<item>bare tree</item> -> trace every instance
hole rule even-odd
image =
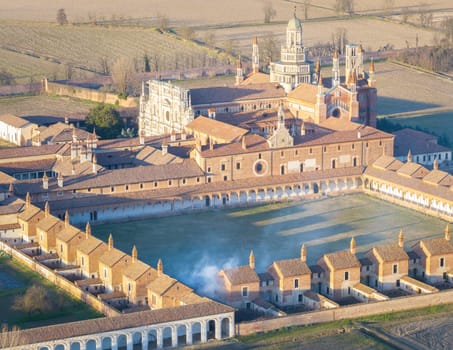
[[[54,305],[53,302],[54,298],[53,294],[48,292],[44,287],[37,285],[33,285],[29,287],[23,296],[17,296],[12,307],[14,310],[18,310],[26,312],[30,315],[37,312],[44,313],[52,310]]]
[[[304,0],[304,19],[307,20],[308,18],[308,11],[311,4],[311,0]]]
[[[266,1],[264,4],[263,8],[264,16],[264,23],[270,23],[271,21],[277,14],[276,10],[274,9],[271,1]]]
[[[394,0],[383,0],[383,6],[384,12],[388,15],[390,15],[394,6]]]
[[[347,30],[344,28],[336,28],[335,32],[332,33],[332,43],[333,47],[337,48],[340,54],[344,53],[344,48],[347,43],[348,43],[347,36]]]
[[[271,61],[275,61],[277,58],[278,54],[278,50],[277,45],[275,39],[272,34],[268,34],[264,36],[263,35],[262,41],[261,39],[262,44],[260,44],[260,57],[263,57],[264,60]]]
[[[127,95],[130,85],[131,87],[132,80],[134,73],[134,62],[130,59],[126,57],[119,57],[112,66],[111,73],[113,82],[116,89],[120,94]]]
[[[204,36],[204,40],[205,44],[212,47],[215,46],[215,34],[211,31],[207,31]]]
[[[236,50],[235,45],[235,41],[231,40],[233,39],[229,39],[225,41],[223,45],[225,52],[230,55],[234,55],[234,54]]]
[[[65,79],[70,80],[73,78],[74,72],[74,68],[73,64],[69,63],[66,63],[65,66]]]
[[[15,79],[13,74],[9,72],[4,69],[1,69],[0,72],[0,86],[5,85],[11,85],[15,84]]]
[[[20,328],[16,326],[14,326],[10,329],[7,324],[2,324],[0,328],[0,349],[18,346],[19,344],[20,339],[18,331],[20,330]]]
[[[354,13],[354,0],[336,0],[335,5],[335,10],[337,14],[344,13],[351,15]]]
[[[106,56],[102,56],[104,57],[100,57],[99,61],[100,69],[101,74],[108,75],[110,74],[110,65]]]
[[[162,14],[159,14],[158,17],[158,27],[160,31],[165,32],[168,30],[169,26],[169,20],[167,16]]]
[[[193,28],[189,26],[185,25],[181,27],[180,32],[182,37],[186,40],[191,40],[194,38],[195,32]]]
[[[64,8],[60,8],[57,12],[56,20],[59,25],[64,25],[68,23],[67,16]]]
[[[407,7],[405,7],[401,9],[401,18],[400,22],[403,23],[407,23],[409,18],[409,11]]]

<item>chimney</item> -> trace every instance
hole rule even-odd
[[[172,142],[176,141],[176,133],[174,129],[172,129],[170,137],[170,139]]]
[[[301,248],[301,257],[300,257],[302,262],[306,262],[306,257],[307,253],[305,245],[303,244]]]
[[[401,248],[405,247],[404,246],[404,235],[402,230],[401,229],[398,237],[398,246]]]
[[[63,176],[61,172],[59,172],[57,179],[57,181],[58,187],[62,188],[63,186],[64,181],[63,180]]]
[[[249,265],[252,270],[256,269],[255,268],[255,259],[254,254],[252,249],[249,256]]]
[[[358,131],[357,136],[358,139],[361,139],[361,133],[362,132]]]
[[[214,108],[209,108],[208,111],[208,117],[211,119],[216,119],[216,109]]]
[[[12,182],[9,184],[8,192],[11,194],[15,193],[14,192],[14,186]]]
[[[92,170],[93,174],[97,174],[97,159],[96,154],[93,155],[92,164]]]
[[[214,148],[214,142],[210,137],[209,140],[209,146],[210,150],[213,150]]]
[[[433,170],[438,170],[439,165],[438,167],[438,161],[436,158],[433,163]]]
[[[142,129],[139,133],[139,143],[140,145],[144,145],[145,143],[144,129],[143,131]]]
[[[66,210],[65,215],[65,228],[68,228],[70,224],[70,221],[69,214],[68,210]]]
[[[351,254],[356,254],[356,242],[354,237],[352,237],[350,244],[350,250]]]
[[[184,128],[181,133],[181,140],[185,141],[187,138],[186,132]]]
[[[91,235],[91,227],[89,222],[87,222],[85,229],[85,234],[87,240]]]
[[[157,273],[158,277],[162,276],[163,274],[163,264],[161,259],[159,259],[157,265]]]
[[[112,234],[110,234],[108,240],[108,251],[111,251],[113,248],[113,243],[114,245]]]
[[[166,140],[164,139],[163,143],[162,144],[162,155],[166,155],[168,152],[168,145]]]
[[[407,155],[407,162],[412,162],[412,156],[410,148]]]
[[[242,142],[242,149],[245,150],[247,149],[247,147],[245,135],[243,135],[241,140]]]
[[[45,217],[49,217],[50,213],[50,207],[48,201],[46,201],[45,204],[44,211]]]
[[[132,251],[132,263],[133,263],[137,262],[137,258],[138,254],[136,246],[134,244]]]
[[[31,197],[29,192],[27,192],[26,195],[25,204],[26,208],[29,208],[31,204]]]
[[[49,181],[48,177],[46,173],[45,172],[42,179],[43,183],[43,189],[46,189],[47,191],[48,187],[48,181]]]

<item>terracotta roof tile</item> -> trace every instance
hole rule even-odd
[[[335,270],[339,270],[343,269],[360,267],[360,263],[356,256],[348,250],[344,250],[346,251],[342,251],[325,254],[324,257]]]
[[[62,223],[61,220],[51,215],[47,216],[49,217],[45,217],[40,221],[36,224],[36,228],[39,229],[40,229],[46,232],[48,231],[56,225],[60,223]]]
[[[390,262],[397,261],[408,260],[409,258],[407,254],[404,250],[404,249],[395,244],[391,244],[387,245],[383,245],[377,246],[372,248],[372,252],[384,262]]]
[[[453,176],[446,172],[438,170],[431,170],[424,178],[423,176],[423,181],[429,184],[433,185],[437,185],[439,184],[445,186],[449,186],[453,185]]]
[[[37,215],[42,212],[41,209],[31,204],[29,208],[25,208],[22,212],[18,214],[18,219],[20,219],[27,222],[32,219],[35,215]]]
[[[204,146],[201,153],[203,157],[207,158],[238,154],[246,152],[256,152],[263,151],[269,149],[269,146],[265,138],[258,135],[252,134],[245,135],[246,150],[243,149],[241,141],[234,142],[227,144],[217,144],[213,145],[213,150],[208,146]]]
[[[38,147],[20,147],[8,148],[0,149],[0,159],[4,160],[9,159],[14,159],[16,162],[16,158],[21,158],[25,160],[24,158],[28,157],[43,156],[47,155],[48,156],[55,157],[55,154],[61,149],[65,147],[62,143],[57,145],[45,145]]]
[[[446,152],[451,151],[451,149],[437,144],[437,137],[423,132],[411,129],[406,128],[392,133],[395,135],[394,154],[399,157],[403,156],[407,156],[409,149],[413,155],[417,155],[440,152]]]
[[[95,319],[62,324],[19,331],[18,336],[19,342],[18,346],[68,338],[76,338],[84,335],[108,332],[114,332],[122,329],[138,327],[153,324],[157,325],[179,320],[191,319],[220,314],[234,312],[234,308],[212,301],[157,310],[144,311],[113,317]]]
[[[288,99],[291,100],[299,101],[311,104],[315,105],[316,101],[318,89],[318,86],[316,85],[306,83],[302,83],[288,94]],[[323,92],[327,89],[323,88]]]
[[[245,266],[241,266],[229,269],[222,270],[225,275],[231,283],[233,285],[238,285],[246,283],[250,283],[259,282],[259,278],[255,270],[250,268],[250,266],[246,265]]]
[[[185,127],[190,133],[199,132],[211,136],[217,139],[224,139],[227,143],[231,142],[240,138],[249,131],[220,121],[208,118],[203,116],[200,116],[196,118]]]
[[[398,169],[397,172],[400,176],[401,175],[409,177],[424,177],[429,171],[421,165],[416,163],[410,162],[406,162],[403,166]]]
[[[21,128],[26,126],[29,124],[34,124],[27,120],[18,116],[11,114],[2,114],[4,115],[0,115],[0,121],[4,122],[4,123],[12,126],[17,128]]]
[[[106,244],[102,241],[92,236],[89,236],[88,239],[85,239],[80,242],[80,244],[78,244],[76,249],[82,253],[88,255],[89,255],[96,249],[107,249],[107,244]]]
[[[135,281],[145,274],[149,274],[150,280],[153,279],[157,278],[157,271],[145,263],[139,260],[137,260],[137,261],[130,264],[123,270],[122,274],[126,277],[130,279]]]
[[[57,233],[56,238],[64,242],[68,242],[72,240],[75,236],[79,235],[83,235],[83,239],[85,237],[85,233],[82,232],[74,226],[70,225],[69,227],[64,227],[61,231]]]
[[[104,252],[105,253],[101,255],[99,259],[99,262],[104,264],[109,267],[113,267],[115,265],[123,258],[127,256],[126,254],[119,250],[115,248],[110,249],[112,250],[108,250]]]
[[[422,240],[415,245],[420,245],[425,252],[426,252],[428,256],[446,254],[453,254],[453,247],[449,241],[445,240],[445,238],[433,238],[435,239],[430,239]]]
[[[273,263],[283,276],[284,277],[301,276],[299,275],[311,274],[311,271],[306,263],[302,261],[298,257],[293,259],[275,261]]]
[[[151,281],[147,286],[147,288],[153,293],[160,296],[164,294],[168,289],[176,283],[179,282],[175,279],[170,277],[170,276],[164,274]]]

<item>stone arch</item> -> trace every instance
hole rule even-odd
[[[38,350],[50,350],[49,347],[45,346],[43,347],[39,347]]]
[[[230,320],[229,318],[225,318],[221,320],[221,338],[226,338],[230,337]]]
[[[188,341],[187,327],[184,324],[177,326],[177,330],[176,328],[177,334],[177,344],[173,344],[178,346],[187,345]]]
[[[331,116],[336,118],[340,118],[341,116],[341,110],[338,108],[334,108],[336,109],[332,110]]]
[[[58,344],[54,346],[54,350],[66,350],[66,348],[65,344]]]
[[[134,346],[140,344],[142,344],[142,333],[138,331],[136,331],[131,335],[132,337],[132,342]]]
[[[191,333],[192,338],[192,342],[193,344],[200,343],[201,341],[201,324],[200,322],[196,322],[192,324],[192,335]]]
[[[162,330],[163,347],[171,347],[173,346],[172,341],[172,331],[171,327],[165,327]]]
[[[148,331],[148,349],[156,349],[157,347],[157,331],[154,329],[152,329]]]
[[[111,349],[112,347],[112,338],[109,336],[105,336],[107,337],[103,337],[101,341],[101,346],[103,350]]]
[[[81,350],[81,345],[79,341],[75,341],[70,344],[70,348],[68,349],[73,350]]]
[[[317,183],[313,183],[312,188],[313,186],[313,193],[317,194],[318,192],[319,194],[319,185]]]
[[[207,339],[207,340],[214,339],[215,339],[216,329],[216,321],[214,320],[209,320],[206,325]]]
[[[125,347],[127,347],[127,336],[124,334],[119,334],[117,338],[117,344],[118,348]]]
[[[93,339],[89,339],[91,340],[87,340],[85,344],[85,349],[88,350],[95,350],[97,349],[96,345],[96,341]]]

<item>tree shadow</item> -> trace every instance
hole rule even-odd
[[[378,115],[387,114],[402,113],[407,112],[411,112],[428,109],[432,108],[441,107],[441,105],[437,104],[423,102],[396,98],[385,96],[378,96]]]

